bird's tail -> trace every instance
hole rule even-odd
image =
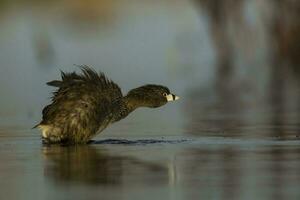
[[[39,123],[37,124],[30,129],[32,129],[39,128],[37,127],[41,124]]]
[[[52,81],[45,83],[50,86],[56,87],[60,87],[62,85],[62,81],[61,81],[56,80]]]

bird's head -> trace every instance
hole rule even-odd
[[[154,108],[162,106],[169,102],[174,101],[179,99],[179,97],[171,93],[169,89],[167,87],[159,85],[153,85],[149,84],[134,89],[130,91],[127,95],[128,99],[128,103],[134,105],[132,106],[141,107],[147,107]]]

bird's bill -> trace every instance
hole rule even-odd
[[[170,101],[174,101],[179,99],[179,97],[173,94],[170,94],[166,96],[168,103]]]

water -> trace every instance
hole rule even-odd
[[[0,158],[0,199],[186,199],[300,199],[300,103],[299,47],[294,44],[299,44],[299,6],[294,6],[292,1],[274,1],[262,2],[257,0],[217,1],[196,0],[192,1],[120,1],[113,3],[107,0],[95,1],[29,1],[25,3],[16,0],[0,2]],[[41,118],[41,109],[48,104],[52,88],[46,86],[45,82],[59,78],[59,69],[67,71],[79,70],[72,64],[86,64],[100,70],[121,86],[123,94],[132,88],[148,83],[164,84],[181,99],[158,109],[140,108],[123,120],[109,127],[88,145],[74,146],[42,145],[39,131],[31,129]]]
[[[116,198],[125,199],[139,198],[146,199],[160,198],[167,199],[259,199],[298,199],[300,194],[298,188],[300,177],[299,171],[300,163],[300,141],[289,141],[254,139],[247,140],[217,137],[154,137],[145,139],[144,137],[126,137],[126,140],[117,138],[97,140],[94,144],[68,147],[64,146],[42,146],[39,139],[35,135],[22,131],[23,134],[13,138],[4,134],[1,139],[0,147],[1,165],[1,199],[30,199],[34,198],[43,199],[93,199],[97,198],[106,199]]]

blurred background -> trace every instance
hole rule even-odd
[[[241,142],[242,151],[239,142],[227,143],[215,148],[215,141],[185,149],[178,155],[173,147],[166,152],[173,156],[170,163],[150,164],[143,160],[143,155],[135,155],[138,159],[120,155],[119,151],[108,149],[102,150],[85,147],[78,156],[58,149],[45,149],[42,155],[53,164],[44,166],[45,176],[60,183],[75,181],[89,185],[102,184],[122,185],[118,177],[123,177],[123,181],[136,181],[122,175],[136,167],[141,170],[136,184],[151,183],[166,185],[179,182],[180,197],[189,197],[195,193],[205,199],[216,196],[225,199],[235,199],[235,197],[248,197],[255,200],[261,193],[272,199],[300,199],[300,194],[297,188],[300,182],[299,165],[299,147],[289,146],[285,149],[269,146],[251,150],[252,146],[262,141],[298,141],[300,133],[300,1],[296,0],[145,0],[54,0],[50,1],[26,0],[0,0],[0,136],[10,138],[14,136],[29,136],[39,144],[39,135],[37,130],[28,130],[41,120],[41,109],[50,102],[51,93],[53,89],[44,83],[60,77],[60,71],[79,71],[75,64],[85,64],[103,72],[121,86],[124,94],[131,89],[147,83],[163,84],[180,97],[179,101],[158,109],[139,109],[127,118],[105,130],[98,138],[118,136],[126,137],[133,136],[145,137],[166,136],[194,137],[206,141],[207,137],[234,138]],[[86,171],[99,169],[93,164],[106,162],[98,176],[86,175]],[[66,164],[81,159],[86,165],[82,166],[83,174],[76,174],[80,170]],[[111,171],[110,165],[120,165],[121,162],[126,165]],[[148,175],[156,171],[157,179],[151,179]],[[154,161],[157,155],[153,149],[151,154]],[[39,187],[42,197],[46,191]],[[250,139],[254,144],[242,143]],[[160,187],[157,194],[165,194]],[[220,175],[215,179],[210,176],[215,174]],[[176,154],[180,161],[174,162]],[[2,152],[2,158],[9,158]],[[27,177],[22,182],[26,182],[31,179]],[[153,190],[147,190],[151,197]],[[193,177],[205,177],[200,180]],[[195,188],[196,184],[203,188]]]
[[[183,98],[175,105],[169,106],[158,111],[140,111],[124,123],[140,124],[147,130],[148,119],[157,119],[159,124],[173,124],[174,129],[169,132],[193,134],[225,134],[244,136],[257,136],[296,137],[300,120],[300,68],[300,27],[299,14],[300,4],[295,0],[270,1],[250,0],[229,0],[225,1],[207,0],[182,1],[176,0],[150,1],[67,0],[43,1],[0,0],[0,81],[1,95],[0,114],[2,126],[31,126],[40,120],[42,108],[49,102],[50,92],[54,90],[44,83],[60,77],[59,70],[70,71],[79,70],[73,64],[86,64],[104,72],[122,87],[124,95],[130,89],[146,83],[164,84]],[[158,113],[163,115],[162,120],[155,117]],[[138,127],[132,127],[133,132]]]

